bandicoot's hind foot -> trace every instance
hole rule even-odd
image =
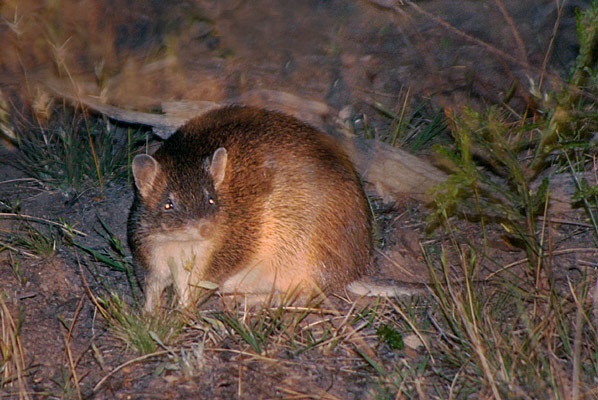
[[[308,294],[304,292],[273,292],[268,294],[264,293],[260,294],[244,293],[222,293],[221,296],[223,300],[229,307],[233,308],[240,305],[244,308],[253,309],[260,307],[276,308],[283,307],[318,307],[327,297],[324,292],[312,293]]]
[[[266,304],[272,306],[289,305],[306,305],[314,299],[324,295],[324,291],[308,276],[302,276],[298,275],[294,277],[283,274],[277,274],[278,269],[272,267],[264,264],[260,264],[242,270],[225,281],[220,288],[220,293],[226,297],[230,297],[243,300],[247,305]],[[312,269],[305,269],[303,270],[309,271]]]
[[[429,290],[426,284],[420,283],[412,283],[402,282],[391,285],[383,285],[377,284],[365,278],[362,278],[347,285],[347,289],[349,292],[359,296],[399,297],[426,294]]]

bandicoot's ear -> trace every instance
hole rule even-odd
[[[142,197],[147,197],[152,192],[155,179],[161,169],[158,163],[152,156],[144,154],[139,155],[135,156],[132,162],[132,170],[136,187],[137,187]]]
[[[227,152],[225,148],[219,147],[214,153],[210,167],[210,173],[213,179],[216,190],[220,185],[224,179],[227,162]]]

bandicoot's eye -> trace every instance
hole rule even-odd
[[[163,206],[164,210],[169,211],[174,209],[174,204],[172,200],[171,199],[167,199]]]
[[[209,206],[213,206],[216,205],[216,201],[214,197],[210,191],[208,189],[204,188],[204,198],[207,203]]]

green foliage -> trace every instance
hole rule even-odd
[[[132,293],[134,299],[140,300],[141,296],[140,283],[131,259],[127,254],[124,246],[117,236],[113,234],[109,226],[103,220],[99,218],[103,231],[98,232],[105,240],[108,244],[108,247],[101,250],[94,249],[76,242],[75,245],[88,254],[99,264],[115,272],[124,273]],[[110,284],[105,282],[104,286],[109,288]]]
[[[390,324],[384,324],[379,327],[376,331],[378,338],[389,346],[392,350],[403,350],[404,346],[403,338],[400,332],[397,331],[395,327]]]
[[[29,399],[30,397],[27,391],[27,367],[20,336],[22,323],[24,317],[20,309],[15,319],[5,299],[9,296],[3,290],[0,294],[0,393],[12,398]]]
[[[258,354],[262,354],[267,344],[268,335],[272,333],[276,329],[277,323],[270,323],[262,318],[254,318],[248,323],[243,320],[228,313],[219,313],[214,316],[234,333],[240,337],[243,341],[249,345],[252,350]]]
[[[454,148],[438,147],[438,153],[445,157],[454,172],[448,180],[435,189],[436,209],[429,219],[434,224],[446,221],[450,215],[458,214],[481,220],[483,225],[488,221],[500,222],[505,231],[505,236],[515,244],[520,243],[527,253],[532,265],[536,265],[536,261],[541,252],[541,240],[535,229],[538,216],[543,214],[547,205],[549,178],[543,178],[539,181],[535,180],[538,172],[532,168],[533,159],[528,156],[537,143],[534,133],[541,130],[541,124],[529,122],[515,123],[509,120],[505,112],[495,107],[482,113],[467,109],[458,115],[454,115],[452,122],[452,130],[455,141]]]
[[[238,337],[242,342],[247,344],[256,354],[266,354],[270,349],[282,344],[289,347],[294,353],[299,354],[320,345],[332,337],[331,327],[323,326],[320,332],[313,330],[303,330],[303,325],[305,321],[320,311],[317,307],[313,308],[309,307],[299,309],[289,308],[282,305],[271,307],[264,305],[248,313],[243,313],[236,309],[217,312],[210,316],[221,323],[227,330],[231,337]]]
[[[377,138],[393,146],[397,146],[410,151],[415,152],[419,151],[427,145],[445,133],[447,129],[443,111],[429,112],[427,103],[421,103],[412,111],[408,105],[409,92],[407,92],[401,110],[397,113],[389,109],[378,103],[373,104],[373,108],[383,117],[390,121],[390,125],[389,132],[380,134]],[[368,138],[372,138],[376,137],[371,126],[367,123],[367,119],[364,115],[363,124],[364,137]]]
[[[151,315],[147,315],[140,312],[136,307],[132,307],[128,305],[115,293],[111,293],[106,296],[93,297],[93,300],[101,314],[108,324],[114,335],[129,347],[139,354],[149,354],[154,352],[165,343],[175,339],[181,333],[184,326],[184,320],[180,314],[168,312],[157,312]]]
[[[433,289],[437,307],[440,315],[436,317],[434,326],[442,339],[435,344],[435,370],[451,382],[452,398],[466,398],[475,393],[485,393],[484,398],[542,398],[570,398],[570,387],[553,379],[555,370],[560,374],[570,374],[566,369],[577,363],[585,373],[576,376],[573,371],[573,380],[579,389],[592,387],[598,365],[597,360],[596,332],[591,323],[592,307],[589,300],[592,279],[583,279],[577,287],[570,285],[569,296],[550,290],[539,296],[533,294],[529,287],[518,290],[515,284],[502,283],[493,289],[481,287],[473,281],[475,266],[481,258],[476,249],[460,247],[459,251],[464,277],[463,283],[450,279],[450,264],[445,249],[439,261],[426,253],[426,259],[434,282]],[[435,275],[439,268],[443,276]]]
[[[449,119],[454,144],[436,149],[453,173],[434,193],[436,209],[430,219],[432,226],[443,224],[453,239],[454,250],[461,262],[463,281],[456,284],[450,275],[450,257],[444,247],[440,255],[431,256],[428,248],[425,256],[434,283],[433,290],[440,315],[434,325],[443,339],[436,344],[436,366],[451,384],[451,398],[466,398],[472,395],[491,398],[580,398],[591,391],[597,369],[596,329],[592,325],[592,308],[589,298],[594,279],[584,275],[579,281],[564,288],[555,282],[552,266],[555,262],[543,232],[549,215],[550,192],[557,175],[572,176],[577,190],[570,201],[584,208],[598,238],[596,185],[589,183],[587,178],[593,170],[597,154],[595,133],[598,129],[598,117],[595,100],[598,93],[598,3],[594,1],[590,7],[577,15],[580,53],[569,83],[559,93],[541,94],[537,88],[531,88],[537,100],[536,107],[521,117],[505,107],[491,107],[482,112],[466,109],[453,113]],[[456,215],[481,222],[483,228],[490,222],[498,222],[511,243],[526,250],[527,275],[499,283],[495,290],[486,292],[473,283],[485,250],[466,247],[454,240],[456,229],[449,218]],[[565,384],[558,376],[571,376]]]
[[[571,83],[576,86],[589,86],[598,87],[598,2],[594,0],[589,7],[583,11],[578,9],[576,15],[576,27],[580,48],[572,78]]]
[[[10,219],[14,221],[7,230],[0,230],[0,252],[7,250],[12,254],[9,254],[11,267],[19,282],[25,283],[26,281],[22,273],[20,259],[13,257],[13,253],[35,258],[46,258],[54,255],[56,250],[57,245],[60,241],[73,235],[77,232],[69,225],[63,221],[57,222],[41,218],[20,214],[20,204],[11,205],[7,202],[0,201],[0,206],[9,212],[0,212],[0,219]]]
[[[591,149],[584,149],[584,152],[575,152],[573,160],[569,155],[565,154],[569,167],[570,172],[574,179],[576,187],[576,191],[572,197],[572,205],[584,208],[592,223],[595,234],[595,243],[598,247],[598,185],[589,183],[584,170],[585,159],[591,154]]]
[[[525,249],[531,265],[540,265],[538,259],[542,253],[542,242],[536,228],[538,217],[547,211],[551,174],[562,172],[566,166],[579,173],[590,163],[596,152],[593,136],[598,129],[598,119],[592,94],[598,93],[595,77],[596,73],[598,9],[595,1],[590,9],[578,14],[578,32],[580,36],[581,50],[570,84],[559,94],[542,96],[534,89],[541,108],[530,117],[513,115],[505,108],[494,106],[482,112],[466,109],[451,115],[450,126],[454,141],[454,147],[438,147],[437,151],[446,161],[453,173],[446,182],[435,188],[436,209],[430,219],[433,226],[456,214],[478,219],[484,224],[488,221],[500,222],[505,231],[505,236]],[[576,199],[586,199],[584,204],[593,220],[595,210],[590,209],[594,196],[591,186],[580,177]],[[585,81],[594,82],[591,86],[579,87]],[[586,80],[582,76],[594,78]],[[571,161],[575,157],[575,166]]]
[[[48,257],[54,254],[59,237],[56,232],[52,227],[42,227],[38,228],[28,222],[24,221],[13,229],[8,238],[8,242],[12,247],[23,251],[27,253],[42,257]]]
[[[580,202],[586,200],[589,204],[589,206],[595,209],[598,205],[598,185],[590,185],[586,180],[582,180],[584,181],[580,181],[579,188],[573,196],[573,200],[576,202]]]
[[[108,125],[107,121],[74,112],[65,108],[57,112],[47,127],[21,131],[16,139],[22,155],[20,165],[28,174],[51,186],[70,194],[77,193],[94,185],[98,187],[102,196],[104,185],[109,181],[119,179],[128,179],[128,169],[133,149],[138,141],[142,139],[139,131],[127,128],[126,135],[122,128],[120,133],[114,125]]]
[[[598,93],[598,3],[594,0],[588,9],[577,12],[576,18],[578,39],[580,44],[579,53],[568,85],[565,85],[561,92],[553,95],[541,95],[536,88],[532,88],[532,93],[539,99],[540,109],[547,117],[548,124],[542,132],[541,142],[537,149],[537,157],[534,163],[534,167],[540,167],[553,151],[576,141],[581,144],[587,144],[592,138],[598,128],[598,114],[596,110],[595,98]]]

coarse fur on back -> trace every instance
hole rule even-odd
[[[359,178],[347,156],[333,139],[292,117],[280,113],[242,106],[231,106],[210,112],[189,122],[169,138],[153,156],[139,155],[134,160],[135,196],[128,221],[128,239],[137,265],[147,270],[145,282],[146,311],[151,311],[159,302],[164,289],[173,283],[182,307],[192,304],[201,281],[217,282],[222,292],[261,295],[296,293],[305,297],[315,292],[339,289],[361,276],[372,264],[371,214]]]

